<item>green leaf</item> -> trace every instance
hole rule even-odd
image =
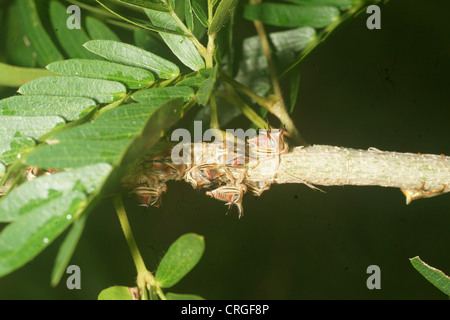
[[[333,6],[337,7],[341,10],[349,9],[351,7],[356,4],[360,0],[285,0],[285,1],[303,5],[308,6]]]
[[[299,92],[300,84],[300,70],[297,70],[297,72],[293,73],[290,78],[289,85],[290,88],[289,93],[289,102],[290,106],[289,108],[289,112],[292,113],[295,107],[297,100]]]
[[[206,79],[204,76],[200,75],[196,76],[186,78],[179,82],[175,85],[176,87],[181,86],[187,86],[195,88],[199,88],[200,86]]]
[[[166,296],[167,300],[203,300],[205,299],[200,296],[191,294],[185,294],[171,293],[167,293]]]
[[[104,40],[120,41],[120,38],[106,25],[102,22],[90,16],[86,17],[86,29],[91,39]]]
[[[33,139],[37,139],[42,135],[48,132],[57,126],[65,123],[63,118],[56,116],[34,117],[12,116],[0,116],[0,158],[7,164],[18,158],[31,147],[35,144]]]
[[[183,98],[183,101],[186,102],[194,96],[194,92],[192,88],[180,86],[181,87],[169,87],[153,88],[145,90],[140,91],[132,95],[133,99],[140,102],[145,102],[160,101],[161,103],[168,100],[176,98]]]
[[[161,131],[165,130],[180,118],[182,100],[172,100],[162,105],[153,103],[131,104],[121,107],[117,107],[106,111],[95,119],[92,123],[88,123],[60,132],[49,138],[51,144],[42,146],[33,151],[25,160],[29,165],[45,168],[72,168],[102,162],[116,164],[124,158],[126,154],[131,153],[134,160],[138,158],[144,150],[159,140]],[[139,140],[142,136],[146,137],[144,142]],[[149,121],[153,121],[150,126]],[[141,149],[136,151],[129,150]]]
[[[207,80],[206,80],[200,85],[199,90],[198,90],[196,95],[197,101],[200,105],[206,106],[208,103],[212,93],[215,87],[218,71],[218,65],[216,64]]]
[[[300,6],[283,4],[265,3],[247,5],[244,10],[244,18],[251,20],[258,20],[266,24],[283,27],[297,27],[308,26],[316,28],[322,28],[338,20],[340,15],[339,11],[337,8],[329,6]]]
[[[450,277],[443,273],[442,271],[430,266],[424,262],[418,257],[411,258],[410,260],[414,268],[420,273],[430,282],[436,287],[444,293],[450,297]]]
[[[204,27],[208,27],[208,20],[207,15],[203,8],[199,2],[194,0],[192,3],[192,9],[195,15],[199,21]]]
[[[33,208],[50,200],[52,196],[58,196],[62,194],[68,193],[76,189],[91,193],[100,187],[105,175],[109,173],[111,169],[110,165],[103,163],[99,163],[94,165],[75,169],[64,172],[55,173],[51,175],[44,175],[20,185],[11,191],[0,203],[0,222],[8,222],[15,221],[27,214],[29,209]]]
[[[238,74],[236,80],[250,88],[251,90],[260,95],[265,95],[271,89],[271,83],[268,68],[267,61],[262,50],[261,44],[258,36],[254,36],[245,39],[243,43],[243,51]],[[277,70],[281,70],[295,60],[299,52],[308,46],[316,38],[316,33],[314,29],[310,27],[303,27],[289,30],[271,33],[268,36],[273,48],[273,57]]]
[[[57,169],[70,168],[76,168],[82,166],[90,165],[101,162],[113,164],[120,160],[121,153],[125,150],[129,142],[128,138],[115,141],[97,140],[83,141],[81,138],[75,141],[69,140],[63,141],[59,143],[50,145],[46,145],[36,149],[27,157],[26,162],[30,165],[46,169],[53,168]]]
[[[50,18],[53,28],[58,39],[65,52],[70,58],[74,58],[95,59],[96,57],[91,53],[83,48],[82,45],[86,42],[90,40],[89,38],[83,29],[69,29],[67,25],[67,21],[69,17],[69,14],[67,14],[67,7],[57,1],[53,0],[50,3]]]
[[[110,12],[126,22],[133,24],[144,29],[150,30],[150,31],[166,33],[182,35],[185,33],[163,28],[165,27],[159,27],[152,25],[147,22],[140,19],[129,17],[122,16],[122,15],[110,8],[101,1],[100,0],[96,0],[98,3]]]
[[[44,249],[62,233],[89,204],[87,195],[103,184],[103,180],[111,170],[111,166],[104,164],[98,164],[94,166],[68,172],[53,174],[49,176],[42,176],[21,185],[10,192],[0,203],[0,214],[12,216],[11,210],[16,213],[12,223],[6,226],[0,234],[0,276],[5,275],[24,265]],[[91,174],[91,178],[97,182],[86,186],[81,181],[86,180],[85,173]],[[24,189],[31,191],[31,193],[23,194]],[[70,174],[62,180],[61,175]]]
[[[25,68],[8,65],[9,64],[0,63],[0,86],[18,87],[30,81],[38,78],[52,75],[52,73],[44,69],[38,68]]]
[[[232,13],[238,1],[239,0],[222,0],[216,10],[210,27],[209,26],[208,33],[210,35],[215,34],[220,30]]]
[[[57,77],[46,77],[37,79],[27,83],[19,88],[18,92],[24,95],[45,95],[56,96],[83,97],[90,98],[100,103],[109,103],[119,99],[126,95],[126,88],[122,83],[106,80],[71,77],[59,76]]]
[[[154,77],[152,73],[147,70],[106,61],[78,59],[70,59],[72,60],[67,60],[55,62],[47,66],[49,70],[57,74],[69,76],[76,76],[97,79],[101,79],[115,81],[122,83],[131,89],[137,89],[148,86],[154,82]]]
[[[194,19],[193,15],[192,8],[191,0],[186,0],[185,5],[185,18],[186,24],[189,30],[193,31],[194,29]]]
[[[0,277],[10,273],[20,267],[33,258],[53,241],[57,236],[63,232],[72,221],[73,217],[86,205],[86,196],[82,191],[75,190],[64,194],[63,192],[53,196],[51,200],[42,205],[30,208],[26,215],[5,227],[0,234]]]
[[[56,257],[54,266],[51,277],[51,284],[54,288],[58,284],[65,271],[74,251],[84,229],[86,220],[88,215],[83,215],[75,221],[71,227],[70,231],[66,236],[58,251],[58,253]]]
[[[102,290],[98,296],[98,300],[133,300],[133,298],[128,287],[122,286],[115,286]]]
[[[204,237],[191,233],[182,236],[175,241],[170,247],[159,264],[155,277],[161,287],[166,288],[173,286],[185,276],[199,261],[204,251]]]
[[[41,23],[34,0],[23,0],[16,2],[18,3],[19,15],[18,20],[20,20],[32,48],[35,50],[38,63],[42,66],[46,66],[49,63],[63,59],[63,57],[45,30]]]
[[[133,31],[134,38],[134,42],[136,46],[148,51],[150,51],[158,56],[167,57],[172,54],[161,38],[156,34],[147,32],[143,30],[137,29]]]
[[[0,159],[4,164],[8,165],[13,163],[22,157],[22,155],[27,153],[35,147],[35,143],[34,139],[27,137],[17,137],[4,139],[4,138],[0,136]]]
[[[149,52],[137,47],[127,44],[119,42],[107,40],[93,40],[83,44],[88,50],[113,62],[146,69],[155,73],[159,78],[170,79],[179,75],[180,71],[178,67],[173,63]]]
[[[191,69],[196,71],[205,67],[204,61],[194,44],[185,36],[174,35],[160,32],[160,35],[166,44],[182,63]],[[175,30],[181,30],[180,27],[174,19],[169,13],[159,12],[145,9],[145,12],[154,25]]]
[[[15,65],[25,67],[37,67],[37,56],[35,50],[31,45],[29,38],[25,33],[23,24],[19,17],[21,13],[19,10],[19,1],[11,1],[6,12],[4,14],[5,19],[4,34],[1,34],[5,44],[9,44],[3,47],[6,54],[6,60],[11,65]],[[0,75],[0,82],[9,80]]]
[[[58,116],[62,117],[68,121],[72,121],[78,119],[83,115],[96,106],[96,104],[94,100],[88,98],[76,97],[68,97],[46,96],[33,95],[31,96],[15,96],[1,100],[0,101],[0,116]]]
[[[156,11],[167,12],[169,12],[169,8],[158,0],[116,0],[119,2],[125,3],[130,5],[144,9],[148,9]]]

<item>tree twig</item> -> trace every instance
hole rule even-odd
[[[296,183],[303,183],[311,187],[318,186],[341,186],[346,185],[391,187],[401,189],[407,198],[407,203],[417,199],[430,197],[445,193],[450,192],[450,158],[442,155],[403,153],[383,151],[373,148],[363,150],[323,145],[314,145],[306,147],[295,147],[290,151],[277,157],[270,157],[259,159],[255,162],[240,169],[232,166],[233,171],[245,170],[245,181],[249,183],[275,184]],[[191,166],[217,165],[214,143],[194,143],[184,150],[196,150]],[[130,187],[143,181],[148,181],[148,176],[154,174],[138,168],[124,180],[124,185]],[[164,181],[164,173],[159,172],[158,177]],[[181,180],[183,176],[179,176],[174,180]],[[173,178],[173,174],[168,180]]]

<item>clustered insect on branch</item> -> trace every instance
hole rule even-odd
[[[229,138],[209,143],[202,143],[200,148],[193,148],[197,150],[187,150],[187,154],[193,157],[183,157],[191,161],[179,161],[171,152],[167,151],[152,158],[141,161],[138,166],[140,172],[140,176],[132,175],[132,179],[125,179],[124,185],[128,186],[130,195],[144,206],[154,206],[159,207],[161,203],[161,195],[167,190],[166,181],[171,180],[185,180],[195,189],[208,188],[206,194],[218,200],[223,201],[229,206],[227,214],[236,205],[240,218],[243,214],[242,202],[244,194],[248,191],[257,196],[270,187],[271,181],[252,181],[246,175],[248,169],[256,166],[262,161],[273,161],[274,173],[279,163],[279,156],[287,151],[287,145],[284,140],[285,129],[270,129],[266,130],[260,130],[258,135],[245,141]]]

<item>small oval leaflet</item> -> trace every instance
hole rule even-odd
[[[90,51],[111,61],[114,62],[136,67],[144,68],[153,72],[160,78],[169,79],[173,78],[179,75],[180,71],[177,65],[152,53],[132,45],[110,40],[92,40],[85,43],[84,47]]]
[[[88,78],[110,80],[119,82],[131,89],[139,89],[151,85],[154,81],[154,76],[150,71],[140,68],[128,66],[111,62],[99,60],[77,59],[69,59],[71,60],[57,61],[47,66],[47,69],[58,74],[68,76],[75,76]]]
[[[58,96],[81,97],[85,97],[93,99],[100,103],[110,103],[125,96],[126,92],[126,87],[121,83],[114,81],[95,79],[61,76],[53,76],[40,78],[27,83],[19,88],[18,92],[24,95],[43,95]]]

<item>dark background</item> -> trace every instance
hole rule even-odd
[[[195,269],[173,288],[172,292],[197,294],[209,299],[449,299],[425,280],[411,265],[409,259],[418,255],[427,263],[450,274],[450,205],[450,195],[446,195],[414,202],[406,207],[404,195],[397,189],[374,187],[325,187],[325,193],[314,191],[303,185],[276,185],[259,198],[245,197],[245,216],[239,220],[235,211],[227,217],[225,204],[211,199],[180,182],[169,184],[169,189],[164,197],[162,210],[152,208],[147,212],[131,200],[126,202],[135,236],[148,267],[153,271],[171,243],[184,233],[194,232],[205,236],[206,249],[202,259]],[[301,93],[293,116],[300,130],[309,143],[366,149],[372,147],[388,151],[450,154],[448,82],[450,49],[448,35],[449,1],[392,1],[381,8],[381,30],[368,30],[365,25],[368,15],[364,13],[339,28],[301,64]],[[56,288],[50,287],[50,276],[54,259],[62,237],[20,270],[0,279],[0,299],[95,299],[101,290],[112,285],[134,285],[136,275],[133,263],[114,210],[109,201],[105,201],[88,217],[87,226],[71,261],[81,268],[82,290],[67,290],[64,278]],[[367,268],[377,264],[381,270],[381,290],[370,290],[366,288]],[[1,96],[12,95],[11,90],[5,90]]]

